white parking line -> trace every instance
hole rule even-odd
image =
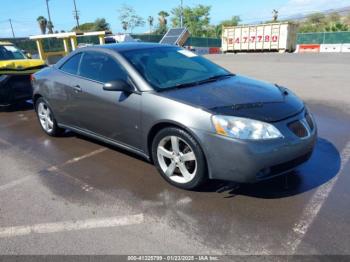
[[[3,144],[7,146],[11,146],[11,144],[7,141],[3,139],[0,138],[0,143]]]
[[[90,229],[107,228],[122,226],[141,224],[144,223],[144,214],[137,214],[135,215],[125,216],[95,219],[75,221],[69,221],[53,223],[38,224],[34,225],[2,228],[0,228],[0,238],[7,238],[11,237],[22,236],[36,233],[37,234],[57,233],[58,232],[73,231]]]
[[[88,158],[103,152],[107,150],[107,148],[103,148],[96,150],[82,156],[71,159],[62,164],[58,166],[53,166],[47,169],[49,171],[59,171],[59,167],[63,167],[80,161],[84,159]],[[0,185],[0,192],[3,191],[10,189],[16,186],[25,182],[34,177],[33,175],[29,175],[29,176],[24,177],[13,181],[3,185]],[[86,184],[84,184],[82,188],[85,191],[90,191],[94,188]],[[0,138],[0,143],[7,144],[5,145],[10,145],[10,144]]]
[[[4,125],[0,125],[1,128],[4,129],[11,128],[24,122],[24,121],[28,122],[26,121],[32,120],[32,118],[24,117],[20,119],[19,119],[16,121],[14,121]]]
[[[33,175],[28,175],[30,176],[26,176],[17,180],[15,180],[4,185],[1,185],[0,188],[0,192],[3,191],[10,189],[13,187],[14,187],[25,182],[30,179],[34,177]]]
[[[293,231],[288,235],[287,242],[287,248],[293,252],[293,254],[296,252],[302,240],[304,239],[305,235],[314,221],[328,197],[343,171],[350,158],[350,142],[348,142],[344,148],[341,153],[341,164],[340,169],[337,176],[336,176],[331,180],[327,183],[319,187],[314,194],[304,209],[300,219],[298,223],[293,227]]]
[[[78,162],[82,160],[96,155],[106,151],[108,149],[106,148],[101,148],[97,150],[96,150],[82,156],[73,158],[69,160],[64,163],[57,166],[53,166],[47,169],[49,171],[57,171],[59,168],[64,167],[71,164]]]

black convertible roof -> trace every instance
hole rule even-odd
[[[98,45],[93,47],[100,48],[111,49],[117,51],[117,52],[135,50],[146,49],[151,48],[170,47],[177,47],[173,45],[168,45],[155,43],[137,42],[130,42],[126,43],[122,43],[112,44]]]
[[[118,53],[121,52],[126,51],[139,50],[153,48],[171,47],[175,48],[178,46],[172,45],[160,44],[156,43],[134,42],[129,42],[127,43],[110,44],[100,45],[96,45],[79,48],[74,51],[70,54],[58,61],[55,65],[55,67],[59,67],[61,66],[71,57],[80,52],[98,50],[108,50],[113,51]]]

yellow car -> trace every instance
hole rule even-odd
[[[46,66],[43,60],[36,59],[32,59],[26,55],[20,50],[10,42],[0,42],[0,106],[10,106],[16,102],[31,99],[32,95],[32,88],[30,80],[30,76],[42,68]]]

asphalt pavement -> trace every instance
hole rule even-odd
[[[311,55],[289,54],[228,54],[207,56],[212,60],[236,73],[246,75],[288,87],[304,99],[314,114],[319,128],[319,140],[311,160],[290,174],[257,184],[245,185],[216,181],[198,191],[185,191],[170,186],[163,180],[152,165],[130,153],[72,133],[60,138],[51,138],[44,134],[40,128],[31,104],[20,105],[10,111],[0,111],[0,254],[169,254],[266,254],[350,254],[350,208],[350,163],[350,54],[315,54]]]

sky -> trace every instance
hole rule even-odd
[[[235,15],[239,15],[245,24],[269,20],[272,18],[272,10],[275,9],[279,10],[280,17],[284,18],[300,13],[304,14],[341,7],[350,6],[350,0],[183,0],[185,6],[193,7],[199,4],[207,5],[211,5],[211,23],[216,24]],[[76,0],[77,8],[80,13],[80,23],[90,22],[98,18],[105,18],[110,25],[114,33],[123,31],[118,20],[118,11],[124,3],[132,6],[139,15],[146,19],[150,15],[156,18],[159,11],[164,10],[170,13],[171,9],[179,5],[181,0],[129,0],[125,1],[121,0]],[[47,17],[46,4],[46,0],[0,0],[0,37],[11,37],[12,35],[8,19],[12,19],[15,35],[20,37],[38,34],[40,33],[36,18],[41,15]],[[73,17],[73,0],[49,0],[49,4],[51,13],[51,17],[56,30],[71,30],[75,25],[75,21]],[[146,32],[150,29],[146,26],[134,29],[134,33],[141,33]]]

